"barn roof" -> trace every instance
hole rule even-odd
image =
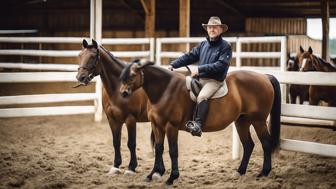
[[[229,0],[190,0],[190,22],[191,30],[201,30],[200,23],[206,22],[209,17],[215,15],[219,16],[227,23],[231,26],[231,31],[244,31],[244,18],[251,17],[270,17],[275,18],[279,17],[294,18],[315,18],[320,17],[321,11],[321,0],[237,0],[233,1]],[[3,26],[9,26],[4,29],[14,28],[15,23],[10,23],[11,17],[25,17],[29,15],[35,17],[48,15],[61,16],[66,16],[78,14],[86,18],[89,16],[89,12],[90,0],[2,0],[0,24]],[[103,27],[123,29],[143,29],[144,23],[144,11],[142,6],[140,0],[103,0]],[[178,29],[179,13],[179,0],[156,0],[156,28],[163,30],[171,30]],[[336,1],[332,0],[330,3],[330,17],[336,17]],[[88,27],[86,21],[82,21],[82,25],[77,27]],[[108,18],[106,24],[104,18]]]

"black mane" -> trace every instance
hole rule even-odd
[[[129,64],[125,66],[125,67],[122,71],[119,78],[120,81],[125,81],[129,79],[130,72],[131,70],[131,66],[132,66],[134,62],[133,62]]]

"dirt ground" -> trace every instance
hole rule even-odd
[[[137,174],[133,176],[115,175],[111,177],[106,176],[113,161],[114,155],[111,132],[106,119],[100,123],[94,123],[91,115],[82,116],[37,117],[29,118],[22,118],[0,119],[0,188],[110,188],[164,188],[164,181],[168,178],[170,171],[170,162],[167,144],[165,144],[164,161],[167,170],[162,180],[148,183],[143,180],[150,171],[154,163],[154,159],[149,139],[150,133],[150,127],[149,123],[138,124],[137,133],[137,147],[138,163]],[[238,167],[241,160],[231,160],[231,127],[223,131],[203,134],[202,138],[192,137],[187,133],[180,131],[179,140],[179,158],[180,178],[174,183],[173,188],[273,188],[336,188],[336,158],[329,158],[293,152],[283,151],[273,157],[273,169],[268,178],[257,179],[256,176],[262,168],[262,151],[260,143],[253,132],[256,146],[252,155],[246,175],[240,178],[234,177],[234,172]],[[331,144],[336,144],[336,132],[329,129],[308,128],[289,126],[282,126],[282,138],[301,139]],[[122,153],[123,161],[121,169],[125,170],[129,161],[129,152],[127,146],[127,131],[124,127],[122,138]]]

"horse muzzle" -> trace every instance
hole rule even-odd
[[[124,92],[121,92],[122,97],[126,98],[127,97],[131,94],[127,91],[122,91]]]

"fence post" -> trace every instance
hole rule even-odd
[[[236,49],[236,67],[239,68],[241,67],[241,56],[240,58],[241,52],[241,41],[239,37],[237,38]]]
[[[280,66],[280,70],[284,72],[286,71],[286,67],[287,53],[287,45],[286,36],[282,37],[281,38],[281,51]],[[287,94],[287,90],[286,86],[288,85],[284,84],[281,84],[282,103],[286,103]]]
[[[155,64],[157,65],[161,65],[161,42],[160,38],[157,38],[156,41],[156,62]]]
[[[102,1],[104,0],[91,0],[90,6],[90,38],[95,39],[100,45],[102,42]],[[94,104],[95,104],[96,110],[94,117],[94,121],[98,122],[102,120],[102,114],[103,110],[102,105],[102,83],[100,77],[98,77],[96,83],[95,89],[96,91],[97,99]]]
[[[239,142],[240,140],[237,132],[236,127],[234,123],[230,124],[232,125],[232,159],[235,160],[239,158],[240,156],[240,147]]]
[[[239,155],[240,151],[239,138],[236,128],[235,124],[233,122],[232,127],[232,159],[235,160],[239,158],[240,154]],[[239,37],[237,38],[236,47],[236,68],[240,68],[241,66],[241,56],[240,58],[241,50],[241,42]]]
[[[156,61],[154,60],[155,52],[155,38],[151,38],[149,39],[150,41],[149,45],[150,57],[150,61]]]

